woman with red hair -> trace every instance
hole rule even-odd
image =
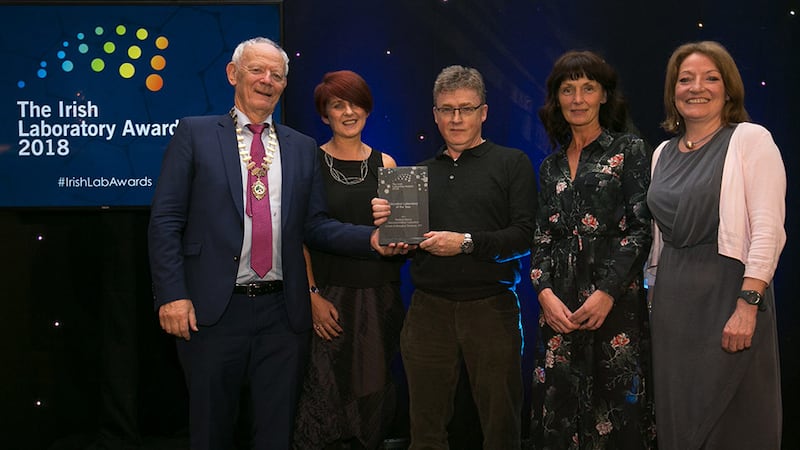
[[[306,259],[315,335],[313,339],[311,355],[297,414],[294,444],[295,449],[327,449],[331,448],[378,449],[394,417],[396,394],[390,371],[391,362],[399,347],[399,335],[405,315],[399,288],[400,276],[399,271],[404,259],[391,258],[359,259],[306,249]],[[393,157],[372,148],[361,140],[362,132],[373,106],[373,99],[367,83],[356,73],[344,70],[326,74],[314,92],[315,106],[323,121],[331,127],[332,137],[320,147],[319,160],[325,180],[330,215],[344,222],[373,225],[371,199],[376,196],[378,167],[396,167]]]

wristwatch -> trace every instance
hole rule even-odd
[[[319,290],[315,285],[311,285],[309,288],[309,291],[310,293],[319,294]]]
[[[762,311],[766,310],[763,300],[763,295],[757,291],[753,290],[744,290],[740,292],[738,298],[745,300],[749,304],[753,305],[757,305],[759,310]]]
[[[461,252],[465,254],[471,254],[474,249],[474,245],[471,234],[469,233],[465,233],[464,235],[464,239],[461,244],[460,247]]]

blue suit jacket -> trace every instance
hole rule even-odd
[[[243,240],[243,189],[236,135],[232,118],[228,115],[188,117],[181,120],[166,150],[152,205],[148,234],[149,252],[156,308],[168,302],[185,298],[192,299],[199,325],[212,325],[218,320],[229,302],[236,279]],[[324,186],[317,157],[317,144],[313,139],[278,123],[276,129],[280,145],[282,169],[281,230],[284,292],[290,324],[295,331],[307,330],[311,325],[310,302],[302,246],[305,240],[308,245],[336,253],[367,256],[372,253],[368,242],[372,227],[342,224],[327,215]]]

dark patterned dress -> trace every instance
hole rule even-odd
[[[323,297],[334,305],[339,313],[339,322],[344,331],[338,338],[326,341],[314,335],[312,339],[311,356],[299,403],[295,426],[293,448],[297,450],[337,448],[341,443],[352,449],[377,449],[382,443],[395,415],[396,393],[391,374],[391,363],[399,348],[399,336],[405,313],[400,292],[400,268],[405,258],[363,259],[331,254],[310,249],[315,280]],[[377,195],[377,170],[382,164],[381,153],[374,149],[367,161],[368,169],[365,179],[358,184],[344,185],[334,179],[320,149],[320,158],[331,216],[345,222],[371,225],[373,221],[370,200]],[[345,161],[332,159],[333,167],[348,177],[361,177],[361,161]]]
[[[563,149],[548,156],[540,167],[539,208],[531,264],[531,280],[537,292],[549,287],[571,311],[575,312],[595,290],[600,289],[614,297],[614,305],[600,328],[593,331],[579,330],[566,334],[558,334],[546,324],[541,313],[533,385],[531,435],[536,449],[644,449],[654,447],[653,407],[649,392],[650,352],[645,291],[642,285],[643,264],[651,244],[650,214],[645,203],[649,180],[649,151],[644,141],[630,134],[613,134],[604,130],[598,138],[581,151],[575,179],[571,179],[566,153]]]

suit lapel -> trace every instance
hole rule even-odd
[[[225,173],[228,181],[231,195],[240,219],[244,220],[243,213],[244,206],[243,202],[241,169],[239,151],[237,144],[237,138],[232,119],[229,115],[220,116],[218,124],[217,136]]]
[[[282,224],[286,224],[290,213],[294,191],[293,187],[294,183],[290,181],[295,179],[299,165],[296,152],[292,152],[292,142],[289,134],[281,124],[275,124],[275,127],[280,147],[282,179],[281,194],[281,200]]]

